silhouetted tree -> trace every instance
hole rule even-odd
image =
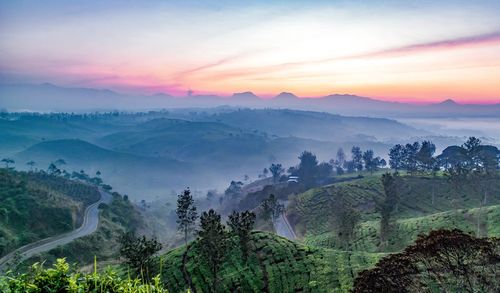
[[[336,166],[340,166],[341,167],[343,166],[346,160],[346,156],[344,151],[343,148],[339,148],[337,151],[336,156]]]
[[[3,162],[5,164],[5,168],[9,169],[11,164],[13,164],[16,162],[12,159],[8,158],[4,158],[0,161]]]
[[[194,204],[194,200],[189,189],[185,189],[182,193],[178,195],[177,206],[176,212],[178,219],[177,218],[178,229],[184,233],[184,238],[186,246],[187,242],[188,235],[193,229],[197,218],[197,214],[196,207]]]
[[[340,192],[334,196],[333,196],[330,204],[332,209],[336,213],[332,213],[333,217],[333,227],[337,234],[345,249],[347,250],[349,243],[352,238],[355,229],[360,220],[360,216],[359,212],[355,210],[346,198],[344,192]]]
[[[27,162],[26,165],[30,166],[30,171],[33,171],[33,169],[36,164],[34,161],[31,160]]]
[[[233,181],[235,180],[231,181],[229,186],[225,191],[225,195],[233,198],[239,195],[242,191],[243,183],[240,181]]]
[[[428,236],[419,236],[415,243],[399,253],[389,255],[378,262],[375,268],[361,272],[354,282],[353,292],[497,292],[500,288],[498,281],[500,258],[498,251],[500,247],[499,239],[476,238],[459,230],[454,230],[439,230],[430,232]]]
[[[433,169],[435,169],[435,165],[437,164],[437,160],[434,158],[434,154],[436,149],[435,145],[432,142],[428,141],[423,141],[418,152],[417,152],[416,156],[418,167],[421,171],[426,172],[432,172]]]
[[[420,144],[417,142],[412,143],[414,144],[406,144],[403,150],[403,157],[404,167],[409,174],[414,174],[418,169],[418,167],[417,154],[420,148]]]
[[[358,171],[362,171],[363,169],[362,152],[359,146],[353,146],[351,150],[351,154],[353,165],[354,163],[354,168]]]
[[[215,293],[217,290],[218,272],[225,258],[227,247],[227,233],[224,226],[221,222],[221,216],[211,209],[207,212],[203,212],[200,218],[200,231],[197,233],[200,238],[199,242],[201,247],[201,251],[210,269],[212,276],[212,288]]]
[[[228,226],[230,227],[232,234],[238,236],[240,247],[243,257],[244,261],[247,261],[249,252],[250,233],[253,229],[256,217],[254,212],[246,211],[239,213],[235,211],[229,216]]]
[[[316,156],[312,153],[308,151],[303,151],[299,157],[300,162],[297,171],[297,175],[299,176],[299,180],[307,187],[313,186],[315,182],[316,175],[318,163]]]
[[[397,172],[404,167],[404,148],[401,144],[397,144],[391,148],[389,152],[389,164],[391,168],[395,170],[395,172]]]
[[[273,163],[269,168],[270,171],[273,177],[273,181],[275,184],[283,172],[285,171],[281,164],[275,164]]]

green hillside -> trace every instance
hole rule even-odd
[[[25,265],[36,262],[55,263],[57,258],[64,258],[71,263],[76,263],[81,266],[92,264],[95,256],[99,262],[111,260],[116,261],[119,257],[119,236],[123,233],[130,231],[134,231],[143,227],[143,222],[140,214],[132,203],[117,193],[112,193],[113,198],[110,204],[101,204],[99,208],[100,212],[99,225],[97,230],[93,233],[85,237],[79,238],[68,244],[56,248],[26,261]]]
[[[72,230],[81,224],[84,208],[89,204],[98,200],[100,196],[96,188],[84,184],[45,174],[29,172],[17,172],[12,170],[0,169],[0,224],[0,255],[4,255],[18,247],[31,242]]]
[[[360,270],[373,265],[381,256],[380,254],[356,253],[344,252],[327,249],[314,248],[265,232],[252,232],[252,251],[248,260],[247,264],[243,263],[242,257],[236,242],[233,238],[220,274],[218,292],[331,292],[331,288],[336,288],[340,292],[344,291],[351,286],[354,277]],[[184,246],[173,250],[162,256],[162,277],[170,292],[180,292],[188,288],[188,284],[191,283],[192,292],[207,292],[212,282],[210,273],[200,256],[200,248],[198,242],[194,242],[189,245],[188,252]]]
[[[477,232],[477,217],[479,217],[481,235],[498,236],[500,213],[500,182],[494,179],[478,182],[473,189],[469,183],[458,187],[452,184],[443,176],[432,177],[420,176],[401,176],[400,200],[393,216],[394,222],[389,244],[385,251],[399,251],[415,240],[418,235],[440,228],[459,228],[465,231]],[[375,200],[383,195],[383,190],[379,176],[375,175],[310,190],[293,198],[289,206],[287,214],[297,234],[301,236],[306,244],[324,247],[341,248],[340,242],[332,226],[333,216],[335,212],[334,199],[343,194],[347,200],[360,214],[361,220],[354,233],[350,249],[357,251],[378,252],[379,238],[379,216],[375,207]],[[484,195],[484,185],[488,188],[487,206],[479,209],[481,200]]]

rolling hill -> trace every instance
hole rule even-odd
[[[331,292],[331,288],[337,288],[338,293],[344,291],[352,284],[354,275],[362,269],[373,265],[383,255],[366,253],[353,253],[309,247],[266,232],[252,232],[252,249],[247,264],[243,263],[237,242],[233,239],[220,273],[221,278],[218,282],[220,292]],[[184,246],[173,250],[162,256],[163,264],[162,279],[171,292],[181,292],[187,289],[190,282],[192,292],[207,292],[212,283],[210,273],[204,262],[200,261],[199,254],[201,248],[197,242],[192,242],[187,252]],[[185,268],[186,273],[182,273]]]

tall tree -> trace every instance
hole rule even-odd
[[[392,214],[399,200],[397,182],[398,175],[392,175],[387,173],[382,176],[381,180],[384,190],[384,195],[382,199],[375,199],[376,207],[381,216],[380,225],[380,238],[381,246],[384,247],[386,243],[389,234],[390,226],[390,222]]]
[[[404,148],[401,144],[396,144],[390,149],[389,154],[389,164],[391,168],[395,170],[395,172],[397,172],[404,167]]]
[[[227,233],[224,226],[221,222],[221,216],[211,209],[207,212],[203,212],[200,219],[200,231],[197,233],[200,238],[199,242],[201,246],[202,253],[209,266],[212,276],[212,287],[214,292],[217,292],[218,274],[220,268],[224,260],[227,248]]]
[[[253,229],[255,222],[256,217],[255,213],[251,212],[249,210],[239,213],[235,211],[229,216],[228,226],[230,227],[232,234],[238,236],[240,247],[244,261],[247,261],[249,253],[250,234]]]
[[[369,171],[371,174],[377,169],[378,165],[378,160],[375,160],[373,150],[367,150],[363,153],[362,158],[363,160],[365,165],[365,169]]]
[[[353,146],[351,150],[351,153],[352,161],[354,164],[355,169],[358,171],[362,171],[363,169],[362,152],[359,146]]]
[[[415,142],[412,144],[406,144],[403,150],[404,166],[408,173],[410,174],[414,174],[418,169],[418,167],[417,154],[420,148],[420,146],[419,142]]]
[[[177,206],[176,212],[178,219],[177,218],[178,229],[184,233],[184,238],[186,246],[187,242],[188,235],[193,229],[197,218],[197,214],[196,207],[194,204],[194,200],[189,189],[185,189],[182,193],[178,195]]]
[[[273,182],[276,183],[280,177],[284,172],[285,171],[281,164],[275,164],[273,163],[269,168],[270,171],[273,177]]]
[[[436,146],[430,141],[423,141],[419,150],[416,155],[417,162],[418,166],[418,170],[419,169],[424,172],[433,172],[431,171],[435,168],[436,162],[437,164],[435,157],[434,159],[434,155],[436,148]]]
[[[337,151],[336,156],[336,166],[340,166],[341,167],[343,166],[346,160],[346,156],[344,151],[343,148],[339,148]]]
[[[300,181],[307,187],[313,186],[315,183],[315,179],[317,170],[318,162],[317,158],[312,152],[308,151],[303,151],[299,157],[298,157],[300,161],[297,172]]]

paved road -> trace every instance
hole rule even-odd
[[[297,237],[293,229],[289,223],[287,218],[286,217],[285,213],[282,213],[274,222],[273,224],[277,234],[290,240],[295,240]],[[288,203],[287,201],[280,201],[280,204],[282,204],[286,207]]]
[[[98,207],[100,203],[105,203],[109,204],[112,200],[112,197],[109,193],[99,190],[101,196],[100,200],[92,204],[86,208],[82,225],[78,228],[70,232],[38,241],[24,246],[8,254],[0,259],[0,269],[10,260],[13,258],[16,253],[20,254],[22,261],[35,255],[55,248],[61,245],[67,244],[78,238],[89,235],[97,230],[99,219],[99,211]]]

